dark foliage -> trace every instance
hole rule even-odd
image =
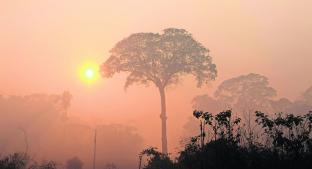
[[[66,168],[69,169],[82,169],[83,163],[78,157],[74,157],[72,158],[68,160],[67,160],[66,164]]]
[[[150,148],[143,150],[141,153],[142,156],[146,156],[148,158],[147,165],[143,168],[146,169],[175,169],[174,164],[166,154],[161,153],[156,150],[156,148]]]
[[[25,168],[25,167],[27,164],[29,160],[27,156],[24,154],[20,154],[14,153],[16,154],[9,155],[1,158],[0,163],[0,168],[3,169],[21,169]]]
[[[56,169],[57,167],[56,163],[52,161],[47,161],[40,163],[37,162],[30,159],[28,155],[23,153],[14,153],[0,158],[0,169]]]
[[[193,112],[194,117],[199,120],[199,125],[200,135],[193,137],[191,140],[180,153],[174,162],[170,160],[168,156],[160,153],[153,149],[148,149],[144,151],[148,156],[152,156],[148,161],[144,169],[173,169],[171,168],[180,169],[228,169],[232,168],[249,169],[307,169],[311,167],[312,163],[312,111],[304,115],[297,116],[292,114],[277,113],[273,118],[262,112],[255,112],[255,122],[262,130],[261,137],[258,141],[254,140],[247,143],[243,140],[241,122],[240,118],[233,118],[231,110],[221,112],[215,115],[208,112],[196,111]]]

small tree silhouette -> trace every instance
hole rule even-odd
[[[69,169],[82,169],[83,163],[78,157],[74,157],[72,158],[68,160],[67,160],[66,164],[66,168]]]
[[[157,148],[155,148],[151,147],[151,148],[146,149],[141,152],[141,155],[144,155],[148,158],[146,166],[142,169],[175,169],[174,164],[170,159],[167,154],[164,154],[157,151]]]
[[[117,169],[117,166],[113,163],[107,163],[104,168],[105,169]]]
[[[23,153],[13,153],[15,154],[10,154],[4,157],[0,156],[0,168],[3,169],[56,169],[57,167],[56,163],[53,161],[44,161],[46,162],[39,163],[36,161],[31,159],[27,154]]]
[[[193,116],[198,119],[200,120],[200,133],[199,138],[201,138],[201,146],[202,148],[205,144],[205,140],[206,134],[205,126],[208,125],[212,130],[214,135],[213,137],[215,141],[218,139],[225,140],[229,142],[236,143],[238,143],[240,138],[240,129],[239,125],[241,120],[240,118],[233,118],[232,116],[232,112],[231,110],[223,111],[213,116],[211,113],[207,112],[199,111],[195,110],[194,112],[193,110]],[[193,138],[196,139],[193,141],[196,141],[197,137]],[[236,132],[233,131],[235,130]]]
[[[9,155],[4,157],[1,159],[0,160],[0,168],[3,169],[21,169],[26,168],[26,167],[29,162],[29,157],[25,154],[14,153],[14,154]]]
[[[101,65],[101,70],[103,77],[112,77],[115,73],[124,72],[130,73],[125,84],[125,88],[134,83],[139,83],[147,85],[150,81],[158,88],[161,100],[161,113],[160,117],[162,121],[162,152],[167,154],[167,150],[166,105],[166,101],[165,90],[168,85],[176,84],[182,75],[192,75],[196,77],[198,87],[212,80],[214,80],[217,74],[216,65],[212,63],[212,59],[208,54],[209,51],[200,43],[193,39],[192,35],[183,29],[168,28],[170,29],[165,29],[163,34],[153,33],[139,33],[133,34],[119,42],[115,46],[111,51],[111,56]]]

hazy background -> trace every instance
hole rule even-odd
[[[198,89],[191,79],[187,78],[175,88],[170,88],[167,93],[169,150],[176,153],[182,133],[182,127],[192,112],[191,99],[198,94],[210,94],[220,82],[231,77],[252,72],[263,74],[269,78],[271,86],[278,90],[278,97],[297,98],[306,89],[312,85],[312,53],[311,49],[312,39],[312,0],[264,0],[260,1],[252,0],[233,1],[221,0],[161,0],[156,1],[136,0],[65,0],[1,0],[0,5],[0,95],[25,95],[33,93],[60,93],[64,90],[69,90],[74,97],[69,112],[70,116],[80,118],[93,125],[117,123],[135,127],[144,140],[144,144],[160,147],[160,102],[158,92],[155,87],[131,86],[126,93],[123,89],[125,78],[124,74],[108,79],[101,79],[92,85],[88,85],[80,80],[77,73],[80,66],[88,60],[94,61],[100,64],[108,58],[110,49],[120,40],[135,32],[160,32],[164,29],[170,27],[183,28],[192,33],[195,39],[204,44],[210,51],[218,71],[218,79],[202,89]]]

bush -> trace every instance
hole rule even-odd
[[[148,149],[144,151],[147,156],[150,157],[144,169],[207,169],[228,169],[232,168],[249,169],[277,169],[281,168],[286,169],[307,169],[311,167],[312,163],[312,111],[302,116],[297,116],[290,114],[278,113],[272,118],[265,114],[259,111],[255,112],[256,119],[255,122],[262,130],[261,137],[259,142],[255,141],[245,143],[241,134],[244,129],[240,124],[241,122],[240,118],[233,118],[231,110],[221,112],[215,115],[208,112],[196,111],[193,112],[194,117],[199,120],[199,127],[200,135],[192,137],[191,142],[186,145],[184,149],[179,154],[174,163],[171,161],[168,156],[160,153],[154,149]]]

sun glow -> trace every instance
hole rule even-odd
[[[88,84],[96,82],[99,78],[100,77],[99,72],[99,68],[98,64],[97,64],[93,62],[88,62],[84,64],[83,64],[79,70],[79,74],[80,78],[83,82],[88,83]]]
[[[90,68],[86,70],[85,73],[86,78],[90,79],[94,77],[94,70]]]

